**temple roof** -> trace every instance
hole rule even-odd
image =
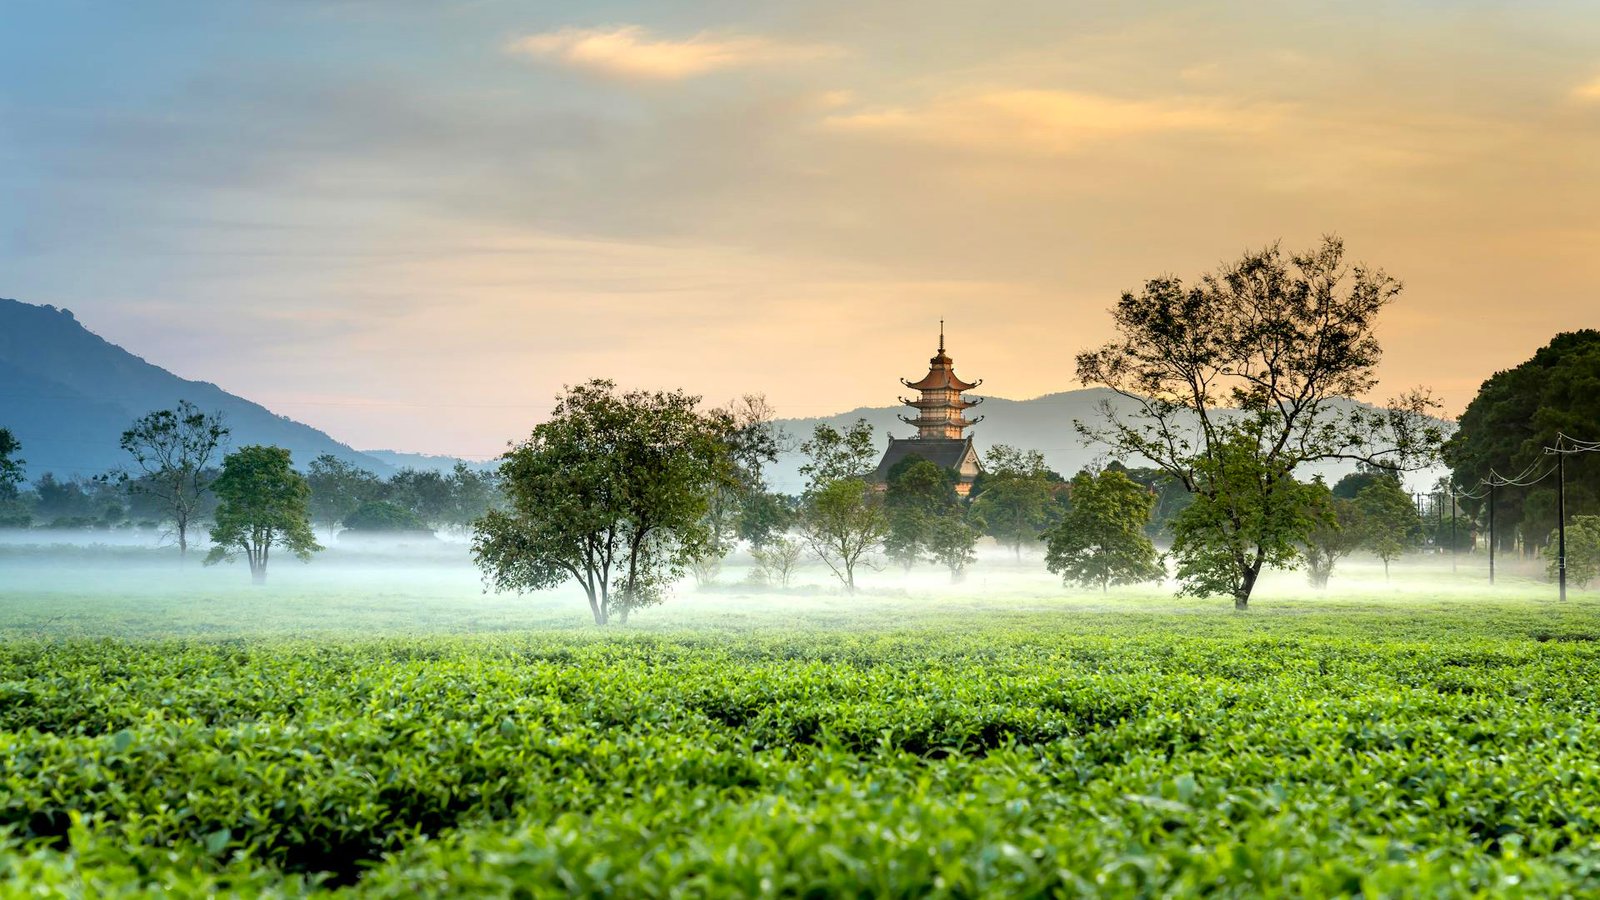
[[[901,439],[891,438],[889,447],[872,477],[877,483],[886,483],[889,471],[897,464],[908,456],[919,456],[945,469],[957,470],[969,453],[976,454],[971,437],[955,439]]]
[[[969,400],[958,395],[952,399],[913,399],[900,398],[902,404],[922,410],[933,409],[966,409],[978,405],[983,402],[981,397]]]

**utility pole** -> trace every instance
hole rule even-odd
[[[1495,553],[1496,549],[1495,530],[1495,484],[1491,481],[1489,485],[1489,514],[1488,518],[1489,532],[1489,580],[1491,587],[1495,582]]]
[[[1558,441],[1558,448],[1556,452],[1558,465],[1558,554],[1557,561],[1559,588],[1559,599],[1564,603],[1567,599],[1567,573],[1565,527],[1566,521],[1564,479],[1564,464],[1565,454],[1560,450]]]

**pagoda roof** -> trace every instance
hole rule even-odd
[[[970,383],[965,382],[956,377],[953,371],[953,361],[941,347],[936,356],[930,359],[930,370],[926,376],[915,383],[902,379],[902,383],[910,388],[920,390],[929,390],[950,389],[958,392],[972,389],[981,384],[981,380]]]
[[[938,399],[913,399],[900,398],[902,404],[922,410],[933,409],[965,409],[979,405],[982,401],[981,397],[969,400],[958,396],[951,400]]]

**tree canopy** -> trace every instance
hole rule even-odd
[[[225,449],[230,432],[219,412],[206,413],[185,399],[175,409],[154,411],[136,420],[121,436],[120,445],[132,458],[145,477],[129,481],[130,489],[147,493],[156,498],[175,527],[181,556],[187,553],[188,530],[211,485],[214,461]]]
[[[1440,438],[1438,426],[1424,414],[1434,404],[1421,392],[1402,396],[1380,411],[1353,403],[1374,388],[1381,349],[1374,330],[1379,314],[1400,293],[1401,285],[1380,270],[1346,263],[1343,242],[1330,236],[1309,252],[1287,255],[1275,243],[1188,284],[1171,275],[1152,279],[1139,291],[1124,293],[1112,313],[1118,339],[1077,357],[1077,374],[1084,384],[1105,386],[1132,400],[1139,415],[1127,418],[1105,403],[1099,424],[1076,423],[1084,437],[1107,442],[1122,458],[1146,458],[1178,479],[1195,499],[1176,519],[1174,551],[1183,592],[1231,595],[1237,608],[1245,608],[1264,566],[1293,566],[1314,518],[1307,509],[1316,499],[1294,475],[1306,463],[1344,459],[1407,466],[1426,460]]]
[[[985,456],[985,469],[973,486],[971,515],[982,530],[1002,545],[1010,547],[1019,559],[1024,546],[1036,543],[1046,528],[1059,519],[1063,509],[1057,502],[1057,492],[1063,483],[1061,477],[1046,466],[1041,452],[995,444]]]
[[[1081,472],[1070,481],[1071,503],[1064,517],[1046,532],[1046,567],[1067,582],[1109,590],[1109,586],[1162,580],[1166,574],[1156,548],[1144,530],[1155,501],[1149,489],[1133,481],[1124,472],[1107,469],[1097,473]]]
[[[1461,416],[1457,430],[1442,450],[1457,488],[1470,494],[1493,473],[1519,482],[1518,474],[1535,475],[1552,465],[1543,452],[1562,433],[1579,440],[1600,440],[1600,330],[1587,329],[1559,334],[1524,363],[1488,377]],[[1510,542],[1520,530],[1528,545],[1541,545],[1555,526],[1554,478],[1527,487],[1505,486],[1496,489],[1497,540]],[[1568,516],[1600,514],[1600,454],[1575,454],[1565,460]],[[1462,497],[1461,507],[1481,518],[1487,513],[1487,498]]]
[[[290,450],[278,447],[251,445],[229,454],[223,460],[222,470],[212,486],[219,501],[211,534],[213,545],[205,560],[208,565],[245,555],[254,583],[265,583],[272,548],[283,548],[303,561],[309,561],[314,552],[322,549],[316,542],[310,525],[308,505],[310,490],[307,480],[292,469]]]
[[[585,591],[596,624],[627,620],[629,612],[661,601],[666,586],[711,547],[706,517],[707,498],[728,462],[725,419],[699,410],[700,398],[680,391],[620,391],[612,380],[594,380],[568,389],[558,398],[550,420],[535,426],[529,438],[504,455],[499,474],[509,507],[489,510],[475,525],[473,554],[489,586],[519,592],[547,589],[572,579]]]

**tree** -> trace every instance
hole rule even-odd
[[[847,478],[860,478],[872,470],[877,451],[872,426],[864,419],[859,419],[843,432],[826,423],[817,425],[810,440],[801,444],[800,449],[808,460],[800,466],[800,473],[808,479],[808,490]]]
[[[181,556],[186,555],[188,530],[211,487],[213,460],[224,451],[230,433],[220,412],[204,413],[187,400],[180,401],[176,409],[154,411],[135,421],[121,436],[120,447],[131,455],[145,477],[128,481],[130,490],[147,492],[157,499],[164,513],[175,526]]]
[[[760,548],[770,540],[784,535],[795,522],[797,502],[795,498],[767,491],[762,491],[746,498],[741,508],[737,528],[737,537],[746,541],[754,548]]]
[[[410,509],[390,501],[366,501],[341,520],[348,531],[359,534],[405,534],[432,537],[433,531],[424,520]]]
[[[1386,580],[1389,576],[1390,563],[1408,550],[1416,546],[1422,531],[1422,523],[1411,496],[1406,492],[1397,476],[1376,479],[1358,492],[1354,502],[1361,510],[1363,545],[1383,562]]]
[[[243,447],[224,458],[221,472],[212,486],[220,502],[210,534],[213,545],[205,560],[206,565],[232,560],[242,553],[247,559],[253,583],[265,584],[271,549],[281,547],[307,563],[314,552],[324,549],[316,543],[309,516],[310,485],[292,468],[290,451],[279,447],[254,445]]]
[[[827,483],[807,493],[800,519],[800,532],[814,555],[830,569],[851,595],[856,591],[855,573],[859,564],[881,545],[888,532],[888,519],[884,512],[882,499],[866,482],[858,478],[842,478]]]
[[[1106,465],[1107,470],[1122,471],[1133,481],[1150,489],[1155,496],[1154,505],[1150,518],[1145,527],[1146,534],[1154,540],[1170,535],[1173,519],[1193,500],[1192,496],[1180,481],[1167,472],[1158,468],[1148,467],[1127,468],[1120,461],[1114,460]]]
[[[500,489],[495,473],[474,469],[458,460],[448,477],[449,500],[444,516],[446,527],[459,532],[469,532],[473,524],[500,501]]]
[[[1075,424],[1086,439],[1105,441],[1123,458],[1145,458],[1177,478],[1195,498],[1174,524],[1181,591],[1193,594],[1226,593],[1245,610],[1264,566],[1293,566],[1316,517],[1307,508],[1316,498],[1295,476],[1306,463],[1354,459],[1393,468],[1418,464],[1430,457],[1443,435],[1426,413],[1434,402],[1416,391],[1376,411],[1353,402],[1373,389],[1381,349],[1374,331],[1379,313],[1397,296],[1402,286],[1380,270],[1346,264],[1342,241],[1329,236],[1313,251],[1286,257],[1277,244],[1250,254],[1189,286],[1172,276],[1149,280],[1138,293],[1124,293],[1112,313],[1119,339],[1077,357],[1077,374],[1084,384],[1106,386],[1132,401],[1138,415],[1129,419],[1106,402],[1099,425]]]
[[[442,528],[449,524],[453,500],[451,479],[441,472],[407,467],[399,470],[389,479],[386,498],[411,510],[431,527]]]
[[[508,502],[506,509],[491,509],[474,526],[473,555],[488,584],[496,589],[524,592],[551,588],[571,579],[584,589],[596,625],[606,625],[613,617],[626,624],[629,612],[661,601],[666,584],[682,575],[687,565],[709,551],[710,536],[705,519],[708,495],[726,462],[725,419],[699,411],[700,398],[680,392],[619,391],[612,380],[594,380],[568,389],[557,400],[551,419],[534,427],[529,438],[504,455],[498,474]]]
[[[25,461],[18,456],[22,445],[8,429],[0,428],[0,501],[9,501],[17,498],[17,486],[23,479]]]
[[[804,551],[804,545],[782,533],[771,537],[761,545],[751,550],[758,571],[767,584],[787,589],[790,585],[793,574]]]
[[[1515,481],[1529,481],[1552,465],[1542,448],[1553,446],[1559,434],[1582,440],[1600,440],[1600,329],[1586,329],[1560,334],[1521,365],[1496,373],[1485,381],[1460,418],[1457,431],[1443,447],[1444,460],[1451,469],[1454,484],[1467,493],[1483,493],[1474,489],[1493,472]],[[1519,534],[1530,547],[1542,542],[1556,526],[1554,477],[1526,487],[1507,485],[1496,489],[1496,540],[1508,548]],[[1568,516],[1600,514],[1600,454],[1578,454],[1566,457],[1565,474]],[[1487,498],[1462,497],[1461,505],[1481,522],[1487,518]]]
[[[887,555],[901,564],[908,572],[916,561],[928,552],[931,534],[937,520],[956,508],[960,500],[954,489],[955,478],[952,472],[922,457],[912,454],[899,461],[887,473],[884,506],[888,522],[888,532],[884,543]]]
[[[995,445],[985,457],[985,470],[973,487],[972,517],[985,531],[1002,545],[1011,547],[1019,561],[1024,546],[1038,541],[1041,535],[1061,514],[1055,497],[1062,478],[1046,467],[1042,454],[1037,451],[1025,451],[1006,445]]]
[[[375,474],[329,454],[322,454],[312,460],[307,471],[307,480],[311,490],[310,510],[313,521],[327,526],[330,538],[341,523],[365,503],[376,498],[382,489],[382,482]]]
[[[1317,497],[1314,506],[1314,523],[1307,533],[1301,551],[1306,564],[1309,583],[1316,588],[1326,588],[1335,564],[1364,545],[1366,538],[1361,508],[1354,499],[1341,496],[1330,490],[1320,481],[1314,481],[1312,488]]]
[[[1109,589],[1112,584],[1131,584],[1161,580],[1166,574],[1156,548],[1144,530],[1153,508],[1155,499],[1149,489],[1133,481],[1125,473],[1108,469],[1095,474],[1081,472],[1071,480],[1071,506],[1064,518],[1045,533],[1048,571],[1062,576],[1064,582]]]
[[[1587,516],[1573,516],[1566,530],[1566,562],[1568,579],[1580,588],[1587,588],[1590,583],[1600,578],[1600,516]],[[1555,579],[1557,572],[1557,547],[1547,542],[1545,554],[1549,562],[1549,575]]]
[[[712,416],[720,419],[725,443],[724,464],[708,496],[707,523],[710,533],[710,551],[692,567],[698,584],[704,585],[714,580],[723,559],[732,549],[739,536],[747,507],[758,505],[757,515],[772,511],[766,504],[765,466],[775,461],[785,439],[783,430],[775,424],[775,412],[762,394],[747,394],[723,407],[711,411]]]
[[[931,560],[946,567],[950,572],[952,584],[964,581],[966,567],[976,560],[975,546],[982,533],[957,507],[950,509],[932,519],[925,538],[926,552]]]

